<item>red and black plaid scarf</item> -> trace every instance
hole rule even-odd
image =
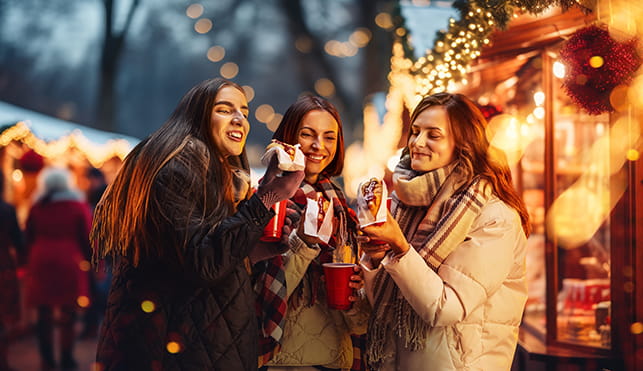
[[[312,261],[303,279],[290,298],[286,298],[286,286],[283,257],[278,256],[265,262],[258,278],[259,286],[257,305],[257,312],[260,327],[263,331],[260,337],[259,346],[259,363],[260,367],[271,360],[280,348],[280,340],[282,335],[287,305],[297,306],[302,304],[304,285],[308,285],[312,294],[310,300],[304,305],[311,306],[318,300],[322,282],[320,278],[323,272],[321,267],[323,263],[335,261],[339,258],[334,253],[338,251],[337,247],[350,246],[353,250],[354,260],[357,255],[357,244],[355,238],[357,220],[354,211],[348,207],[343,192],[327,177],[321,175],[317,182],[312,185],[304,181],[300,188],[288,203],[289,213],[288,217],[293,221],[293,228],[298,227],[298,223],[306,208],[307,198],[316,199],[319,192],[328,200],[333,200],[335,221],[332,236],[327,244],[320,244],[321,251],[317,258]],[[359,371],[364,368],[354,368]]]

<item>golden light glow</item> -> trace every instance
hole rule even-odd
[[[92,362],[90,365],[90,371],[104,371],[105,368],[104,367],[101,362]]]
[[[637,335],[643,334],[643,323],[639,322],[635,322],[630,326],[630,330],[632,334]]]
[[[565,65],[562,63],[558,61],[555,61],[553,65],[553,72],[554,76],[560,79],[564,78],[565,76]]]
[[[85,308],[89,306],[90,302],[89,298],[86,296],[79,296],[77,299],[77,305],[82,308]]]
[[[15,169],[12,173],[12,180],[17,183],[18,182],[20,182],[23,178],[23,172],[19,169]]]
[[[349,42],[355,46],[361,48],[367,45],[371,39],[372,35],[371,31],[366,28],[358,28],[353,32],[349,38]]]
[[[260,122],[265,123],[269,123],[273,118],[275,114],[273,107],[267,104],[261,104],[255,111],[255,118]]]
[[[213,62],[218,62],[222,60],[225,56],[225,49],[221,46],[213,46],[208,49],[207,56],[208,60],[212,61]]]
[[[640,152],[635,149],[629,149],[627,152],[626,156],[627,160],[631,161],[635,161],[639,160],[640,156]]]
[[[324,78],[323,78],[316,80],[314,87],[316,92],[320,95],[324,97],[329,97],[335,94],[335,87],[333,83],[333,82],[328,79]]]
[[[141,308],[143,312],[147,313],[151,313],[155,311],[156,307],[155,303],[153,301],[149,300],[143,300],[140,305]]]
[[[204,34],[208,32],[212,29],[213,24],[211,20],[206,18],[201,18],[203,19],[200,19],[195,23],[194,28],[197,33]]]
[[[0,135],[0,146],[6,146],[12,141],[17,141],[25,144],[28,148],[32,149],[40,155],[49,159],[61,158],[67,151],[74,150],[78,150],[95,167],[100,168],[104,162],[114,157],[124,159],[131,149],[130,143],[125,139],[110,140],[103,144],[92,143],[84,136],[80,130],[75,130],[70,134],[53,141],[47,142],[35,136],[24,121],[19,121],[15,125],[4,130]]]
[[[268,129],[272,132],[276,131],[284,116],[278,113],[275,113],[270,121],[266,124]]]
[[[592,56],[589,61],[590,66],[594,68],[599,68],[603,66],[604,62],[603,58],[600,56]]]
[[[225,78],[227,79],[231,79],[235,77],[238,73],[239,72],[239,68],[237,64],[233,62],[228,62],[224,64],[223,64],[220,69],[220,75]]]
[[[180,352],[181,350],[181,346],[178,342],[174,341],[169,341],[166,346],[166,350],[170,353],[175,354]]]
[[[381,28],[387,30],[392,28],[393,27],[393,23],[390,14],[382,12],[376,15],[375,20],[376,25]]]
[[[85,260],[83,260],[79,263],[79,267],[81,271],[87,272],[91,269],[91,265],[89,261]]]
[[[195,19],[199,17],[203,14],[204,8],[201,4],[191,4],[186,10],[186,15],[191,18]]]
[[[255,91],[252,87],[248,85],[247,85],[242,86],[242,87],[245,93],[248,102],[250,102],[254,99],[255,95]]]

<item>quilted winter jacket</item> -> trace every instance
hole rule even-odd
[[[97,350],[97,360],[102,370],[163,371],[244,371],[257,369],[257,349],[258,329],[255,312],[255,296],[246,266],[248,253],[258,240],[265,225],[274,214],[255,195],[239,204],[236,212],[208,231],[187,232],[191,238],[180,259],[145,257],[136,268],[124,258],[120,258],[115,269]],[[173,224],[159,229],[156,248],[173,251],[172,242],[177,234],[186,233]],[[170,192],[164,191],[162,184],[157,199],[166,201]],[[193,205],[195,200],[186,200],[172,205]],[[188,192],[173,192],[181,199]],[[170,202],[157,202],[163,209]],[[166,210],[167,213],[182,211]],[[178,176],[170,172],[169,176]]]
[[[302,304],[293,308],[289,305],[286,315],[284,333],[281,342],[281,349],[267,366],[279,367],[290,366],[320,366],[345,369],[351,368],[353,360],[353,351],[350,334],[365,334],[370,309],[365,299],[363,303],[355,303],[352,309],[345,311],[329,309],[326,304],[325,293],[320,293],[320,297],[315,304],[308,306],[304,304],[311,300],[309,287],[305,284]],[[310,248],[293,232],[290,237],[291,250],[286,254],[285,272],[288,297],[292,293],[302,279],[310,263],[320,252],[319,248]]]
[[[444,371],[453,370],[510,370],[517,341],[518,330],[527,296],[525,269],[526,240],[518,214],[496,197],[484,204],[480,214],[474,222],[466,238],[447,258],[436,273],[425,262],[416,250],[410,249],[403,257],[386,256],[379,267],[373,268],[367,258],[362,260],[367,295],[372,303],[373,295],[373,280],[378,269],[384,269],[391,275],[402,294],[420,317],[431,326],[424,349],[413,352],[404,348],[404,339],[388,333],[385,347],[395,350],[394,357],[385,362],[380,370],[421,370],[428,369]]]

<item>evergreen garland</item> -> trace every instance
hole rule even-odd
[[[447,31],[442,30],[437,32],[433,48],[424,55],[416,60],[413,55],[413,48],[408,39],[409,34],[404,25],[404,21],[399,7],[393,15],[393,19],[397,26],[396,34],[404,49],[405,57],[413,63],[409,71],[418,81],[417,93],[424,95],[439,91],[445,90],[449,82],[461,82],[466,74],[466,69],[481,53],[482,48],[490,42],[488,38],[495,29],[506,29],[515,12],[538,14],[553,6],[559,6],[563,12],[574,6],[580,6],[585,13],[590,13],[592,4],[597,0],[455,0],[452,6],[459,12],[459,20],[450,19]]]

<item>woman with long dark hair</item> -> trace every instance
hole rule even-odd
[[[529,233],[528,215],[524,204],[512,185],[511,173],[502,155],[490,146],[485,131],[487,122],[474,103],[460,94],[438,93],[424,98],[413,111],[410,122],[411,127],[407,145],[393,175],[394,187],[391,210],[385,223],[362,228],[367,235],[358,237],[366,253],[362,261],[367,295],[375,313],[369,321],[367,359],[374,370],[415,370],[428,368],[438,370],[510,370],[517,341],[518,330],[527,296],[525,269],[526,238]],[[371,239],[385,241],[388,245],[369,245]]]
[[[248,256],[274,212],[269,209],[273,203],[291,197],[304,175],[301,171],[278,176],[277,164],[271,164],[255,194],[251,195],[245,145],[249,129],[247,100],[242,88],[231,81],[217,78],[201,82],[186,93],[164,125],[132,150],[112,184],[107,189],[96,209],[92,234],[96,258],[108,256],[113,257],[114,273],[105,316],[99,337],[97,360],[102,370],[253,370],[257,368],[256,346],[258,336],[254,305],[255,297],[250,282]]]

